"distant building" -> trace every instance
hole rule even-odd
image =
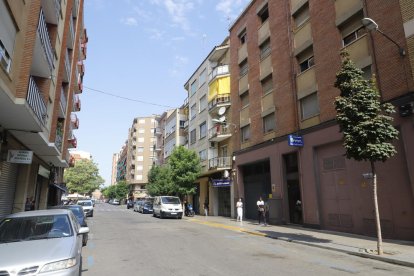
[[[117,174],[117,164],[119,157],[119,153],[114,153],[112,159],[112,164],[111,181],[111,185],[112,185],[116,184]]]
[[[92,160],[92,156],[91,153],[84,151],[74,150],[69,151],[69,152],[71,156],[74,160],[75,162],[79,160]]]

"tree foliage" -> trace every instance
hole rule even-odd
[[[129,192],[129,188],[128,184],[124,181],[120,181],[114,185],[112,185],[103,189],[102,192],[103,194],[106,198],[119,199],[127,198],[127,196]]]
[[[104,179],[99,175],[99,170],[96,163],[91,160],[80,160],[75,162],[75,166],[65,169],[64,176],[64,180],[69,192],[72,193],[76,192],[80,194],[86,194],[91,195],[92,192],[99,188],[100,185],[104,183]]]
[[[197,191],[194,182],[198,177],[201,171],[200,161],[198,155],[193,151],[187,149],[182,146],[179,146],[174,149],[168,160],[167,164],[160,166],[156,166],[152,167],[148,175],[148,183],[147,188],[148,192],[151,196],[160,195],[172,195],[183,196],[189,194],[193,194]]]
[[[340,95],[335,100],[335,106],[337,113],[336,119],[344,136],[344,145],[347,157],[352,158],[358,161],[385,161],[397,152],[391,142],[398,137],[398,132],[391,123],[393,119],[390,115],[395,112],[393,105],[389,103],[380,103],[380,96],[375,84],[374,80],[369,81],[364,79],[362,70],[356,67],[354,63],[350,60],[348,55],[346,52],[342,53],[343,61],[341,69],[337,74],[335,85],[341,91]]]

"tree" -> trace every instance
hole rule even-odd
[[[112,198],[121,199],[126,198],[129,192],[129,188],[127,183],[124,181],[119,181],[114,185],[104,188],[102,192],[106,198]]]
[[[153,166],[149,172],[148,175],[148,183],[146,186],[148,192],[151,196],[160,195],[174,195],[175,193],[175,188],[172,181],[171,182],[171,177],[169,168],[166,164],[166,166]]]
[[[370,81],[364,79],[362,70],[356,67],[354,63],[350,60],[348,53],[341,52],[342,66],[336,77],[335,87],[339,88],[340,94],[335,100],[335,108],[337,112],[336,118],[344,138],[343,144],[346,151],[346,158],[358,161],[369,161],[371,166],[371,176],[373,180],[373,194],[376,226],[377,230],[377,245],[378,255],[383,254],[382,245],[382,240],[380,220],[377,192],[377,177],[375,167],[375,162],[380,161],[384,162],[396,153],[395,148],[391,142],[398,137],[398,132],[392,124],[393,119],[390,115],[395,112],[393,105],[389,103],[381,103],[379,93],[376,87],[374,79]]]
[[[90,194],[94,191],[99,188],[99,186],[105,182],[103,178],[99,174],[99,170],[96,163],[90,160],[80,160],[75,162],[75,166],[70,168],[65,169],[64,176],[64,180],[68,189],[70,193],[76,192],[82,194]]]
[[[193,151],[189,150],[182,146],[179,146],[174,149],[168,160],[169,168],[171,172],[171,179],[172,183],[176,186],[175,190],[176,194],[182,197],[188,194],[194,194],[196,191],[196,187],[193,182],[199,177],[201,170],[200,160],[197,154]]]

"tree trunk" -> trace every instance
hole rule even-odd
[[[377,177],[375,169],[375,165],[373,161],[371,161],[371,165],[373,184],[373,197],[374,201],[375,217],[376,226],[377,234],[377,251],[378,255],[382,255],[383,254],[382,243],[382,238],[380,220],[377,191]]]

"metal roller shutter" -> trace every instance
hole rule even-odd
[[[12,211],[14,199],[16,185],[17,179],[17,164],[10,163],[6,162],[0,162],[1,169],[0,180],[0,218],[10,214]]]

